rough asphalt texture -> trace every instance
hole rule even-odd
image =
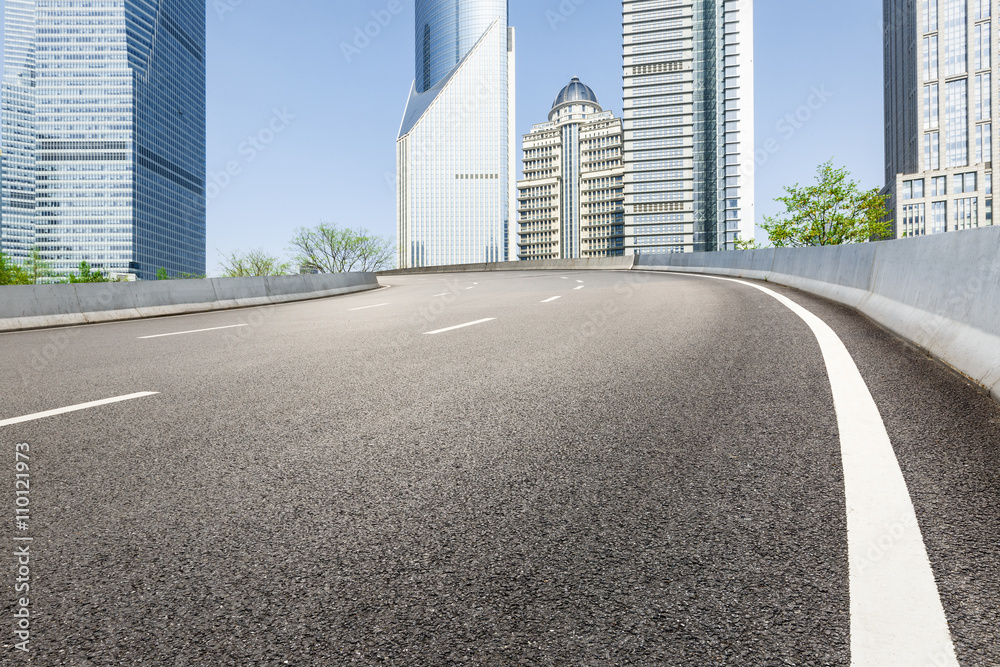
[[[31,444],[32,641],[29,655],[13,652],[13,521],[3,521],[5,581],[0,582],[0,663],[16,665],[849,665],[848,568],[843,476],[834,408],[819,346],[804,323],[774,299],[745,286],[694,277],[640,273],[524,273],[390,278],[384,291],[285,306],[0,336],[0,354],[7,377],[0,419],[147,390],[161,395],[0,429],[5,497],[12,512],[14,443]],[[1000,665],[1000,409],[963,379],[847,308],[772,285],[828,322],[851,350],[881,410],[911,492],[963,666]],[[249,327],[148,340],[141,336],[241,323]],[[431,337],[421,333],[488,317],[492,322]]]

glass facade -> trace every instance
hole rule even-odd
[[[737,238],[754,238],[753,41],[753,3],[745,0],[623,0],[624,69],[625,247],[629,254],[708,251],[734,248]],[[668,235],[647,232],[670,220],[679,233]],[[651,218],[654,225],[638,223]]]
[[[992,122],[997,78],[993,73],[993,43],[998,37],[993,31],[993,0],[885,0],[886,163],[886,193],[893,197],[890,204],[897,237],[958,230],[992,224],[992,158],[995,152]],[[929,211],[927,224],[915,224],[915,211]],[[980,185],[972,190],[978,197],[962,196],[971,182]],[[918,192],[914,185],[925,181],[932,186]],[[945,181],[952,186],[946,193]]]
[[[34,17],[34,104],[29,122],[34,154],[34,244],[58,273],[70,272],[83,261],[108,272],[153,279],[160,267],[172,274],[205,274],[205,8],[193,0],[33,0],[30,10]],[[14,18],[9,10],[4,13],[8,27]]]
[[[417,72],[397,142],[397,185],[399,261],[400,268],[469,263],[505,261],[512,259],[512,231],[509,217],[513,208],[513,121],[514,35],[507,23],[506,1],[426,1],[416,4]],[[482,27],[474,39],[468,36]]]
[[[25,260],[35,244],[35,208],[36,204],[34,112],[35,108],[35,15],[34,0],[5,0],[4,9],[5,30],[4,53],[4,75],[2,83],[2,164],[0,174],[2,210],[0,214],[0,250],[18,262]]]

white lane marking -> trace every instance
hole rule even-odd
[[[102,406],[116,403],[156,395],[160,392],[142,392],[133,394],[76,405],[4,420],[0,420],[0,427],[8,426],[33,421],[45,418]]]
[[[585,286],[581,285],[574,288],[574,291],[577,290],[583,289],[584,287]]]
[[[383,307],[389,305],[391,305],[386,303],[379,304],[361,307],[349,309],[349,312],[357,311],[376,308]]]
[[[846,491],[849,552],[852,667],[904,667],[922,665],[958,667],[953,641],[909,492],[880,412],[860,372],[845,345],[829,325],[804,307],[770,289],[744,281],[712,276],[700,276],[747,285],[772,296],[804,320],[818,339],[829,375],[839,427]]]
[[[433,299],[434,298],[448,296],[452,293],[442,293],[440,294],[434,295]]]
[[[479,320],[438,330],[423,333],[423,335],[434,335],[455,330],[473,326],[476,325],[495,320],[497,318],[487,318]]]
[[[584,281],[582,280],[576,280],[577,283],[584,283]]]
[[[549,303],[557,300],[563,297],[559,296],[555,296],[548,299],[542,301],[541,303]]]
[[[471,286],[466,288],[468,290],[470,290],[474,288],[474,286]]]
[[[565,277],[561,277],[561,279],[566,280],[570,279],[569,278],[564,276]]]
[[[139,337],[140,340],[145,339],[153,339],[157,338],[182,335],[205,332],[236,328],[245,327],[250,325],[243,323],[245,324],[241,324],[195,330],[154,335],[149,336]]]

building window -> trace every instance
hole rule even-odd
[[[931,234],[937,234],[944,233],[947,229],[947,218],[946,211],[947,207],[946,202],[933,202],[931,206]]]
[[[975,70],[991,69],[991,22],[975,25],[974,40],[974,54]]]
[[[984,124],[976,126],[976,163],[992,162],[992,139],[991,124]]]
[[[934,35],[923,39],[923,77],[924,81],[931,81],[938,78],[938,35]]]
[[[962,74],[968,70],[968,33],[967,0],[942,0],[943,8],[944,69],[946,77]]]
[[[969,158],[968,103],[968,79],[960,79],[946,83],[946,166],[950,168],[968,165]]]
[[[991,120],[991,77],[990,72],[975,76],[975,108],[977,121]]]
[[[940,132],[932,132],[924,135],[924,170],[935,170],[940,168]]]
[[[977,191],[976,175],[975,171],[970,173],[958,174],[953,177],[953,193],[957,194],[964,193],[971,193]]]
[[[924,130],[935,129],[938,127],[939,119],[939,85],[936,83],[930,85],[924,86]]]
[[[930,179],[930,196],[934,197],[946,195],[946,177],[942,176],[940,177],[934,177]]]
[[[978,198],[965,198],[955,200],[954,205],[953,230],[963,230],[978,227]]]
[[[938,0],[922,0],[923,33],[936,32],[938,28]]]
[[[991,17],[991,0],[975,0],[975,20],[979,20],[989,18]]]

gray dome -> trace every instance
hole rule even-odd
[[[564,104],[575,102],[589,102],[600,107],[597,97],[591,88],[581,82],[577,77],[573,77],[571,81],[559,94],[555,100],[552,108],[554,109]]]

